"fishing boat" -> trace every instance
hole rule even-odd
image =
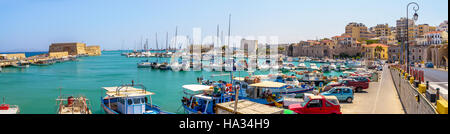
[[[0,104],[0,114],[19,114],[20,112],[19,106],[18,105],[14,105],[6,104],[5,99],[5,97],[3,97],[3,102],[4,103]]]
[[[150,62],[148,61],[150,60],[146,60],[144,61],[143,61],[137,64],[137,67],[140,68],[151,68],[152,67],[152,63]]]
[[[53,60],[39,60],[39,61],[32,63],[32,65],[37,66],[47,66],[51,65],[55,63]]]
[[[315,63],[311,63],[310,65],[310,69],[313,70],[319,70],[319,69]]]
[[[270,69],[271,67],[267,64],[260,64],[259,66],[258,64],[258,69],[261,71],[266,71]]]
[[[326,80],[324,78],[323,73],[318,72],[314,71],[315,72],[304,73],[302,78],[298,80],[301,82],[310,83],[314,83],[314,85],[320,85],[320,83],[324,84]]]
[[[324,72],[330,72],[330,68],[329,65],[322,65],[321,67],[321,71]]]
[[[18,61],[20,62],[14,63],[12,65],[13,67],[18,68],[27,68],[31,65],[30,64],[29,62],[22,61]]]
[[[56,99],[58,107],[57,114],[92,114],[89,101],[86,97],[82,96],[75,96],[75,97],[71,95],[69,96],[65,95],[67,96],[60,96]]]
[[[182,64],[181,64],[177,62],[171,62],[170,67],[173,71],[181,71],[182,69]]]
[[[331,70],[336,70],[337,68],[337,67],[333,62],[332,65],[331,63],[329,67],[330,69]]]
[[[239,99],[243,99],[248,100],[262,104],[279,106],[280,107],[282,106],[283,98],[284,98],[281,93],[286,91],[283,88],[286,84],[278,82],[266,81],[262,81],[262,82],[251,84],[247,86],[241,86],[241,88],[239,94]]]
[[[169,67],[168,63],[163,63],[161,64],[157,67],[161,70],[169,70],[170,69],[170,65]]]
[[[287,84],[283,87],[281,88],[284,90],[276,90],[273,92],[279,92],[279,93],[284,95],[291,94],[299,94],[312,92],[314,89],[314,87],[312,86],[307,85],[303,83],[300,83],[298,79],[294,76],[287,76],[287,78],[286,78],[278,77],[276,81],[274,82],[281,82]],[[281,80],[279,79],[281,78]]]
[[[291,70],[295,70],[296,68],[294,64],[290,63],[284,63],[282,64],[283,68],[282,66],[282,72],[289,72]]]
[[[297,69],[304,70],[308,69],[307,68],[306,64],[302,62],[298,64]]]
[[[192,84],[194,85],[183,85],[183,91],[184,95],[181,101],[182,103],[182,107],[184,108],[184,112],[188,114],[215,114],[214,107],[215,109],[215,105],[220,103],[232,101],[233,99],[233,94],[231,94],[230,90],[226,90],[225,87],[220,87],[218,83],[214,86],[206,85],[198,85]],[[219,89],[223,89],[220,91],[219,93]],[[216,90],[213,89],[215,88]]]
[[[135,85],[133,81],[132,84],[127,84],[115,87],[102,87],[106,92],[106,96],[102,98],[101,105],[105,112],[109,114],[171,114],[171,113],[161,110],[159,106],[153,104],[151,96],[155,94],[146,90],[148,89],[144,85],[140,84],[136,84]]]

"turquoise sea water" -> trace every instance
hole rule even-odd
[[[137,63],[142,60],[146,60],[148,58],[127,58],[120,55],[121,51],[102,52],[102,56],[90,57],[82,57],[76,62],[72,62],[58,63],[47,67],[32,66],[26,69],[8,68],[3,68],[3,72],[0,73],[0,97],[6,97],[6,103],[13,105],[19,105],[22,114],[55,114],[57,108],[55,99],[61,94],[81,94],[86,96],[90,99],[93,113],[98,114],[104,113],[100,105],[100,100],[103,95],[101,87],[108,87],[131,83],[131,80],[145,85],[151,91],[156,93],[153,97],[153,103],[160,106],[164,110],[178,113],[182,112],[180,100],[182,96],[182,85],[189,84],[196,84],[196,77],[203,77],[207,79],[222,80],[229,81],[230,76],[226,75],[215,77],[211,77],[212,74],[230,74],[225,72],[179,72],[155,70],[144,68],[141,69],[137,68]],[[246,72],[235,72],[234,75],[248,76]],[[269,72],[256,72],[256,74],[266,74]]]

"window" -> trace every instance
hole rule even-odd
[[[329,101],[327,98],[327,101],[335,105],[339,105],[338,100],[333,99],[329,99]]]
[[[308,105],[309,108],[322,107],[322,100],[311,100]]]
[[[350,93],[350,89],[344,89],[343,92],[346,93]]]
[[[326,104],[326,107],[332,107],[332,105],[328,102],[324,103]]]
[[[132,99],[128,99],[127,101],[128,105],[132,105],[133,104]]]

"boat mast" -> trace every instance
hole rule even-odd
[[[234,63],[234,56],[233,52],[234,48],[232,50],[233,57],[232,60],[233,58],[232,67],[232,71],[230,72],[231,76],[231,80],[230,82],[231,82],[233,86],[232,85],[232,90],[236,91],[235,92],[235,100],[234,109],[234,113],[237,114],[237,110],[238,98],[239,91],[237,90],[236,90],[235,86],[237,85],[233,85],[234,83],[233,84],[233,79]],[[231,29],[231,13],[229,16],[229,22],[228,37],[228,47],[230,43]]]
[[[157,52],[159,50],[158,43],[157,33],[155,33],[155,37],[156,47]],[[157,56],[157,62],[159,62],[159,56]]]
[[[175,38],[175,42],[174,46],[175,44],[175,50],[177,45],[177,40],[178,30],[178,26],[176,26]]]
[[[166,48],[167,49],[166,52],[168,52],[170,50],[170,46],[168,47],[168,32],[166,32]],[[168,49],[167,48],[168,48]]]

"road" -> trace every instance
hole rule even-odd
[[[431,88],[432,89],[434,90],[438,88],[440,89],[440,93],[442,97],[446,100],[448,100],[448,71],[436,70],[437,69],[422,68],[424,71],[424,76],[425,74],[424,80],[430,82],[429,84]]]
[[[387,66],[384,66],[382,73],[381,78],[378,82],[371,82],[368,89],[361,93],[355,93],[354,97],[355,97],[353,103],[341,103],[342,109],[343,114],[403,114],[405,113],[397,93],[396,89],[392,80],[391,74]]]

